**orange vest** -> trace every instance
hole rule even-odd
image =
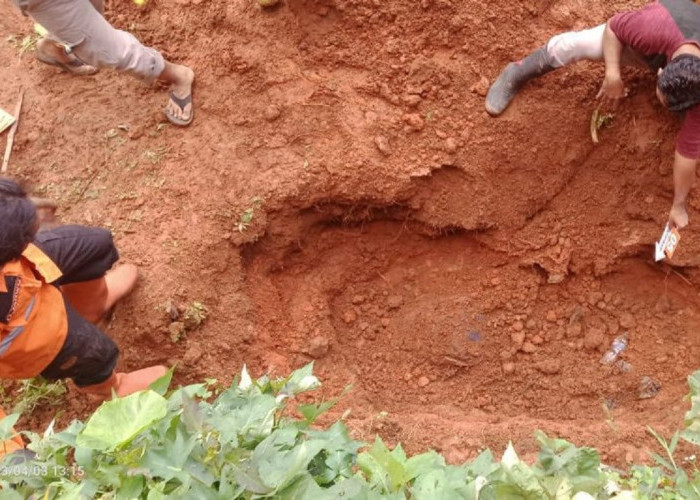
[[[14,290],[13,304],[9,316],[9,324],[0,323],[0,378],[16,379],[36,377],[55,359],[64,343],[67,333],[67,318],[63,296],[56,286],[48,284],[61,277],[62,273],[52,260],[32,243],[25,250],[20,258],[5,264],[0,271],[0,293],[7,293],[5,276],[14,276],[18,278]]]

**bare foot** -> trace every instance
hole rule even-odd
[[[132,264],[124,264],[106,273],[105,278],[107,289],[107,298],[105,302],[105,312],[112,308],[118,301],[130,293],[135,286],[138,278],[138,267]]]
[[[170,99],[164,111],[169,120],[176,125],[185,126],[190,124],[193,118],[194,112],[192,101],[192,87],[195,75],[193,71],[189,67],[166,62],[166,67],[159,79],[171,84]]]
[[[84,63],[72,54],[66,52],[65,47],[47,39],[43,38],[37,42],[36,56],[39,61],[53,66],[59,67],[71,73],[81,76],[87,76],[92,75],[98,72],[98,68]]]

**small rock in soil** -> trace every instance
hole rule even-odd
[[[386,318],[382,318],[381,321],[381,325],[385,328],[387,328],[390,324],[391,323],[390,319]]]
[[[357,319],[357,315],[355,311],[351,310],[345,312],[343,316],[343,320],[346,324],[350,324],[354,323]]]
[[[408,126],[411,130],[415,131],[419,131],[423,129],[425,125],[423,118],[419,114],[415,113],[410,113],[412,114],[407,114],[403,115],[403,120]]]
[[[181,339],[184,334],[186,330],[184,323],[177,321],[179,322],[174,322],[169,325],[168,330],[170,334],[170,337],[173,342],[177,342]]]
[[[590,305],[594,305],[603,300],[604,296],[605,295],[601,292],[590,292],[588,295],[588,302]]]
[[[629,363],[623,360],[617,360],[614,365],[618,372],[622,373],[626,373],[630,372],[633,368],[633,366]]]
[[[375,144],[381,153],[386,156],[390,156],[392,152],[388,139],[385,136],[379,135],[374,138]]]
[[[569,338],[578,337],[581,335],[582,331],[582,326],[580,323],[576,322],[568,325],[566,329],[566,337]]]
[[[516,321],[512,326],[513,330],[517,332],[521,332],[524,328],[524,326],[522,322],[520,321]]]
[[[535,345],[530,342],[525,342],[522,346],[521,351],[522,349],[522,352],[530,354],[536,352],[537,349]]]
[[[364,296],[359,295],[355,295],[352,299],[352,303],[356,305],[362,304],[363,303],[365,299]]]
[[[183,357],[183,363],[186,365],[193,365],[197,363],[201,358],[203,354],[202,349],[197,345],[192,345],[186,352]]]
[[[133,140],[137,140],[138,139],[144,135],[144,127],[140,125],[136,125],[138,126],[133,126],[130,130],[128,134],[129,139]]]
[[[561,369],[561,364],[559,360],[547,360],[539,363],[534,367],[542,373],[548,375],[554,375],[560,373]]]
[[[594,328],[589,328],[584,338],[584,346],[586,350],[593,351],[598,350],[605,340],[604,334],[602,330]]]
[[[445,149],[449,154],[453,154],[457,152],[458,148],[458,145],[455,139],[450,137],[445,140]]]
[[[166,303],[165,307],[166,311],[169,316],[171,321],[177,321],[179,318],[181,313],[174,301],[170,300]]]
[[[328,353],[329,349],[329,341],[327,337],[321,336],[317,336],[312,338],[309,344],[307,351],[310,356],[316,359],[322,358]]]
[[[625,329],[632,329],[636,325],[636,321],[633,315],[629,313],[623,313],[620,318],[620,326]]]
[[[429,378],[425,376],[421,376],[418,381],[418,383],[419,387],[423,387],[427,386],[430,382]]]
[[[481,97],[486,97],[490,85],[489,81],[485,76],[481,76],[480,80],[472,86],[470,90],[475,93]]]
[[[403,297],[399,295],[393,295],[388,298],[388,308],[391,309],[398,309],[403,303]]]
[[[661,389],[660,383],[651,377],[645,376],[641,378],[638,396],[640,400],[641,399],[649,399],[655,397]]]
[[[281,114],[281,109],[278,105],[271,104],[265,109],[264,114],[265,119],[269,122],[276,120]]]
[[[536,321],[533,319],[529,319],[526,323],[526,325],[525,325],[527,329],[534,329],[536,326]]]
[[[546,320],[550,322],[556,322],[557,318],[556,312],[553,310],[551,310],[547,312],[546,316]]]
[[[514,344],[518,348],[522,347],[525,340],[525,336],[526,336],[524,331],[516,331],[511,333],[511,339]]]
[[[514,373],[515,369],[515,364],[512,362],[505,362],[502,367],[504,374],[508,375]]]
[[[421,95],[410,94],[403,97],[402,99],[405,105],[409,107],[417,107],[423,99],[419,96]]]
[[[531,340],[532,343],[537,346],[538,345],[540,345],[544,343],[544,338],[538,334],[539,335],[535,335]]]

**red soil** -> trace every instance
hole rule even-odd
[[[687,376],[699,367],[698,306],[698,197],[690,199],[690,223],[671,267],[653,264],[653,241],[661,234],[672,196],[672,155],[678,122],[655,101],[653,77],[635,70],[624,73],[632,93],[594,147],[588,129],[603,65],[581,64],[549,74],[526,87],[510,109],[496,120],[483,111],[483,92],[505,63],[539,46],[553,33],[598,24],[615,12],[643,2],[544,1],[492,2],[332,0],[317,2],[291,0],[268,12],[247,0],[179,0],[176,4],[153,2],[142,11],[127,2],[109,4],[107,18],[197,71],[195,123],[187,131],[159,125],[166,94],[109,71],[84,79],[59,74],[7,43],[0,45],[0,106],[11,111],[21,86],[28,92],[9,173],[33,183],[37,192],[59,202],[62,221],[111,227],[125,260],[140,265],[144,276],[136,293],[119,306],[107,330],[121,344],[125,369],[177,361],[179,384],[214,376],[227,381],[246,363],[254,374],[281,374],[315,359],[327,397],[354,383],[336,415],[350,407],[349,423],[358,438],[371,439],[375,432],[416,452],[433,446],[457,462],[488,446],[500,451],[510,438],[525,454],[536,451],[531,433],[539,428],[580,444],[598,446],[608,462],[621,463],[651,445],[646,425],[667,433],[681,425]],[[164,304],[172,299],[181,304],[202,300],[211,312],[205,326],[173,344]],[[619,374],[598,364],[602,353],[623,330],[629,331],[631,373]],[[25,36],[32,26],[8,3],[0,7],[0,34]],[[93,407],[79,395],[71,394],[60,421],[87,416]],[[636,399],[641,376],[653,376],[663,387],[655,399]],[[41,427],[52,415],[45,409],[26,419],[25,425]],[[250,208],[253,220],[238,228]]]

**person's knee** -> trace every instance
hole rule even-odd
[[[584,59],[597,60],[602,59],[603,55],[602,50],[602,39],[605,25],[601,25],[587,30],[567,32],[552,37],[546,45],[547,53],[551,60],[552,67],[561,67]]]
[[[558,35],[554,37],[547,43],[546,48],[547,54],[550,59],[550,63],[555,67],[561,67],[577,61],[582,58],[579,52],[579,45],[576,40],[575,33],[571,32]]]

